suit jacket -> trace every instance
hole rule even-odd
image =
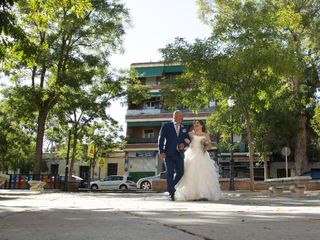
[[[180,124],[179,136],[177,136],[173,121],[168,123],[165,123],[162,127],[159,134],[158,145],[159,149],[159,153],[165,153],[167,157],[173,156],[177,155],[178,152],[177,147],[180,143],[184,143],[186,146],[184,139],[189,138],[187,131],[187,129],[182,125],[184,124]],[[182,153],[183,155],[183,150]]]

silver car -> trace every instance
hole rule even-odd
[[[153,176],[145,177],[138,180],[137,183],[137,188],[144,189],[142,190],[147,190],[152,189],[152,180],[155,180],[160,179],[160,174],[159,174],[155,176]]]
[[[125,176],[119,175],[111,175],[102,179],[95,181],[90,182],[90,189],[95,190],[99,190],[116,189],[120,189],[124,190],[129,189],[136,188],[136,184],[132,179],[130,176],[123,175]]]

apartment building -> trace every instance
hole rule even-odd
[[[141,82],[150,86],[150,92],[151,98],[143,101],[139,104],[128,104],[128,108],[126,113],[127,133],[126,131],[127,143],[125,150],[126,156],[126,165],[131,176],[136,180],[142,177],[155,175],[165,170],[164,169],[163,160],[159,160],[157,142],[160,129],[163,124],[172,120],[173,111],[163,109],[163,99],[160,94],[161,82],[164,78],[173,78],[183,72],[183,66],[179,65],[173,65],[167,66],[160,62],[150,62],[146,63],[135,63],[131,64],[131,68],[135,70],[137,73]],[[198,119],[204,120],[213,110],[213,108],[209,108],[195,115],[189,110],[182,107],[178,110],[184,111],[184,119],[183,123],[187,128],[192,125],[193,120]],[[214,147],[212,153],[214,155]]]

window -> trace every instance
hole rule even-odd
[[[152,97],[144,102],[143,108],[146,109],[156,109],[160,107],[161,101],[161,97],[159,96],[152,96]]]
[[[59,165],[57,164],[51,164],[51,174],[54,175],[58,175]]]
[[[149,77],[151,78],[146,78],[146,85],[153,86],[157,85],[157,82],[155,77]]]
[[[155,109],[155,102],[153,101],[150,101],[146,102],[146,109]]]
[[[153,138],[154,138],[154,133],[153,129],[148,129],[144,130],[144,138],[148,139]]]
[[[117,181],[122,181],[123,180],[123,176],[115,176],[114,180]]]
[[[116,163],[108,163],[107,165],[107,169],[108,175],[116,175],[117,173],[118,168],[118,164]]]

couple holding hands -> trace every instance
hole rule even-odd
[[[218,200],[221,196],[218,171],[215,166],[214,161],[210,159],[209,153],[207,151],[211,145],[210,137],[205,130],[204,123],[200,120],[195,120],[193,123],[193,130],[189,133],[182,123],[183,119],[183,114],[180,110],[173,113],[173,121],[163,125],[160,131],[159,136],[158,143],[160,158],[164,159],[166,167],[167,187],[171,200],[186,201],[209,200]],[[185,146],[189,146],[187,150],[185,152]]]

